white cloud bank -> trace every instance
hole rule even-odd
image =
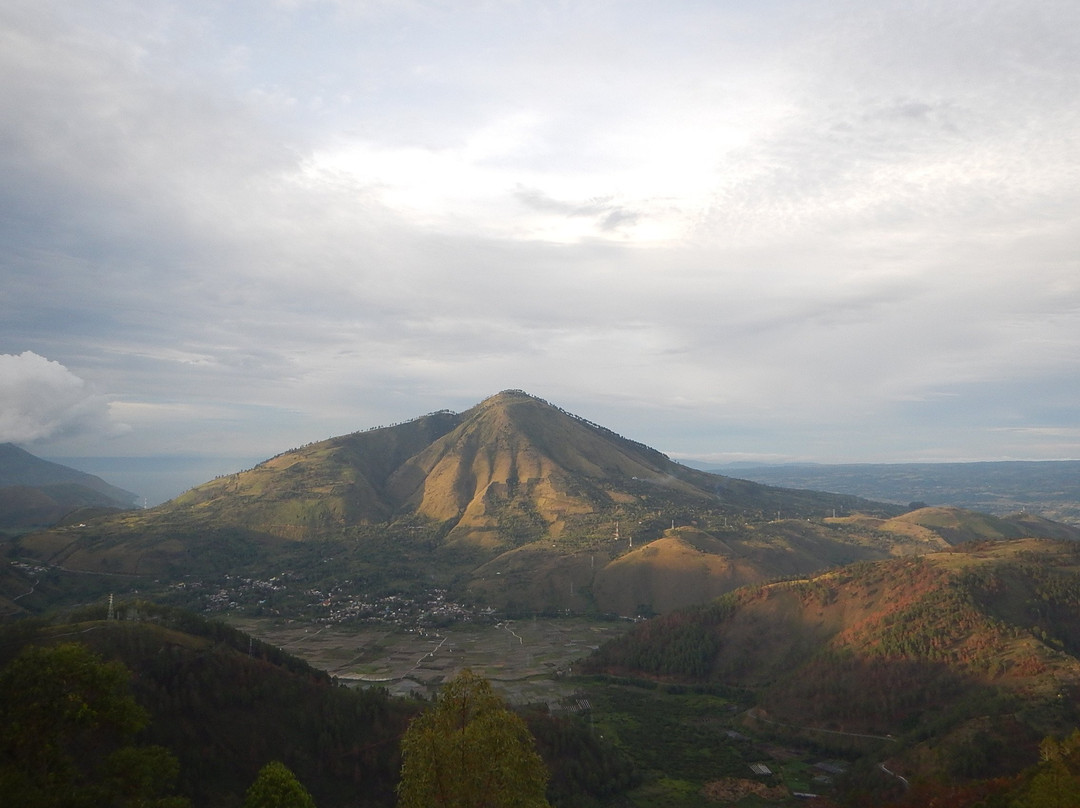
[[[125,432],[128,428],[111,420],[107,397],[94,393],[84,381],[59,363],[27,351],[20,354],[0,354],[0,442],[27,443],[74,435],[116,436]]]

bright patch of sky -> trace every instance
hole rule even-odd
[[[448,407],[461,410],[504,388],[522,388],[680,458],[876,461],[1080,458],[1080,5],[1052,0],[686,2],[361,0],[221,3],[195,0],[10,0],[0,11],[0,382],[0,436],[46,456],[270,455],[299,444]]]

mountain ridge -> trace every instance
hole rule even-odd
[[[930,505],[950,505],[1000,516],[1024,510],[1036,512],[1059,522],[1080,526],[1080,460],[1003,460],[999,461],[912,463],[790,463],[767,465],[746,462],[721,466],[701,464],[702,468],[720,474],[733,474],[764,484],[848,493],[879,501],[899,503],[924,502]]]
[[[131,508],[137,498],[135,494],[111,485],[101,478],[58,463],[42,459],[11,443],[2,443],[0,447],[0,530],[19,531],[47,526],[58,522],[69,513],[80,508]]]

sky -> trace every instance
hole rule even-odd
[[[44,457],[264,458],[307,443],[444,409],[462,411],[502,389],[521,389],[688,462],[901,462],[1080,458],[1080,5],[1073,0],[670,0],[666,3],[606,0],[1,0],[0,9],[0,436]]]

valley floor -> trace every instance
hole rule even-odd
[[[575,688],[563,678],[573,672],[573,664],[605,641],[625,633],[632,624],[626,621],[591,621],[579,618],[506,620],[489,624],[462,622],[439,628],[404,628],[375,624],[343,624],[323,625],[307,622],[235,617],[229,623],[300,658],[344,681],[385,686],[393,695],[421,694],[430,698],[443,682],[468,667],[492,681],[511,704],[544,703],[555,706],[571,696]]]

